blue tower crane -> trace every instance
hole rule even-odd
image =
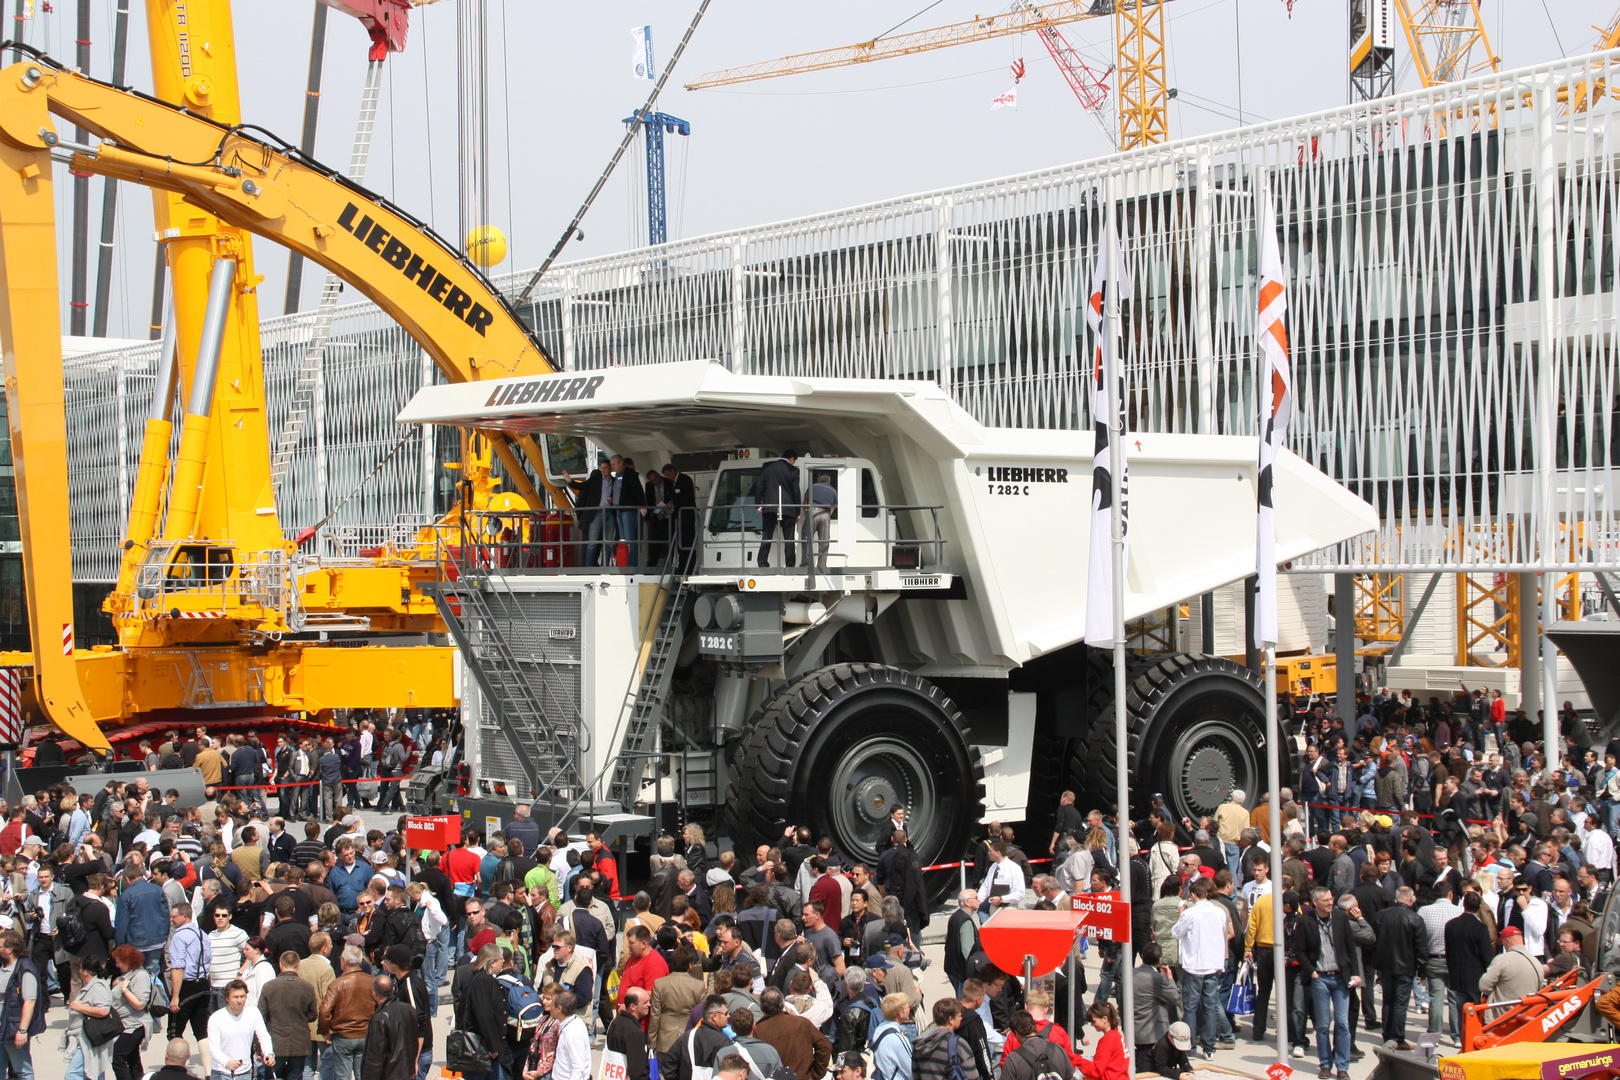
[[[664,137],[666,133],[687,136],[691,133],[689,122],[661,112],[655,112],[647,115],[642,123],[646,149],[649,244],[656,245],[667,241],[667,228]],[[624,123],[633,126],[638,122],[635,115],[624,119]]]

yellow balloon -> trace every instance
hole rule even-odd
[[[503,233],[497,227],[485,225],[476,227],[469,233],[466,242],[466,249],[469,257],[476,265],[486,268],[497,265],[503,261],[507,255],[508,245]]]

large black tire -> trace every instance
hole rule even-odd
[[[840,664],[818,670],[792,684],[755,715],[730,770],[726,823],[735,844],[778,841],[787,823],[808,825],[817,837],[828,836],[840,854],[875,866],[883,823],[897,800],[908,808],[911,841],[924,866],[956,859],[966,848],[984,813],[982,761],[954,705],[934,684],[900,669],[878,665]]]
[[[1223,658],[1191,654],[1171,654],[1133,663],[1127,673],[1128,764],[1132,779],[1132,803],[1137,813],[1145,813],[1152,795],[1161,793],[1178,818],[1210,814],[1237,788],[1244,790],[1251,807],[1267,785],[1263,683],[1251,670]],[[1072,762],[1071,775],[1082,787],[1087,805],[1107,808],[1117,804],[1115,727],[1111,700],[1093,720],[1091,732]],[[1281,777],[1292,776],[1293,756],[1287,739],[1283,739]]]

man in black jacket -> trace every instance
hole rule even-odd
[[[395,999],[404,1003],[411,1009],[415,1020],[415,1031],[419,1046],[416,1062],[416,1076],[425,1076],[432,1063],[433,1036],[432,1027],[433,1004],[419,970],[412,970],[413,957],[409,948],[403,945],[393,945],[384,954],[381,967],[395,980]]]
[[[959,908],[951,916],[946,928],[945,941],[944,971],[952,986],[954,994],[961,995],[963,983],[969,974],[971,958],[979,948],[979,941],[977,912],[979,899],[976,890],[964,889],[959,893]]]
[[[1480,980],[1493,958],[1494,951],[1487,929],[1479,914],[1483,899],[1476,890],[1464,893],[1462,904],[1465,913],[1445,925],[1446,958],[1450,991],[1456,995],[1459,1004],[1480,1002]]]
[[[677,537],[682,556],[683,567],[693,548],[696,528],[696,506],[695,487],[691,477],[681,472],[672,463],[663,466],[665,504],[671,515],[671,537]]]
[[[664,1080],[692,1080],[694,1067],[705,1068],[712,1063],[717,1052],[733,1040],[724,1031],[729,1019],[729,1008],[724,996],[712,994],[703,999],[703,1021],[680,1037],[660,1059],[659,1075]]]
[[[767,568],[773,535],[780,524],[783,543],[784,565],[791,568],[796,565],[796,525],[802,502],[800,475],[796,464],[798,453],[789,448],[776,460],[766,464],[761,470],[755,491],[755,500],[763,520],[761,543],[757,558],[757,567]]]
[[[1351,1044],[1348,1024],[1350,991],[1361,984],[1360,949],[1353,938],[1348,916],[1336,906],[1332,889],[1318,885],[1312,892],[1312,908],[1305,916],[1305,922],[1312,932],[1302,936],[1302,961],[1308,967],[1318,1047],[1319,1080],[1333,1080],[1347,1080]]]
[[[613,498],[613,479],[611,463],[605,457],[600,463],[597,471],[581,481],[575,481],[567,471],[563,472],[564,479],[576,493],[574,501],[576,523],[582,539],[586,541],[584,566],[600,566],[603,540],[612,542],[615,535],[616,515]]]
[[[379,963],[389,947],[407,943],[410,927],[417,918],[412,912],[405,889],[397,885],[390,885],[365,937],[365,949]]]
[[[919,938],[928,921],[928,903],[922,875],[920,859],[910,845],[904,830],[898,830],[894,835],[893,859],[886,887],[889,895],[898,898],[914,938]]]
[[[1395,903],[1380,913],[1373,924],[1377,939],[1373,952],[1372,962],[1380,977],[1383,1006],[1382,1027],[1386,1048],[1404,1050],[1412,1049],[1404,1038],[1413,977],[1428,959],[1428,934],[1422,919],[1414,909],[1415,893],[1410,886],[1402,886],[1397,890]]]
[[[643,987],[631,987],[625,992],[624,1005],[608,1028],[606,1038],[606,1050],[625,1055],[628,1080],[650,1080],[650,1063],[647,1037],[641,1026],[650,1011],[650,993]]]
[[[619,494],[617,502],[621,508],[618,512],[618,535],[626,543],[627,565],[632,568],[640,567],[638,541],[641,532],[642,516],[647,502],[644,489],[632,458],[617,458],[613,463],[618,475]]]
[[[414,1009],[395,997],[395,979],[383,973],[373,980],[372,993],[378,1008],[369,1021],[362,1061],[362,1080],[414,1080],[422,1044],[417,1033],[417,1018]]]

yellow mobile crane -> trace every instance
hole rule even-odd
[[[443,626],[422,586],[438,573],[422,552],[392,552],[377,560],[336,564],[301,557],[279,528],[269,482],[265,400],[249,233],[272,239],[331,270],[398,320],[453,382],[551,372],[543,351],[477,268],[408,214],[276,140],[238,125],[228,5],[149,0],[155,57],[159,92],[180,105],[82,76],[40,54],[0,71],[0,322],[34,653],[0,655],[0,663],[32,667],[32,697],[45,717],[90,749],[109,747],[100,725],[154,717],[173,722],[180,708],[235,708],[233,715],[272,716],[345,707],[433,707],[453,704],[451,648],[335,648],[289,636],[327,620],[364,618],[373,630],[439,631]],[[155,188],[175,284],[178,363],[158,380],[134,496],[123,568],[110,604],[119,630],[119,648],[73,649],[66,454],[51,158],[69,151],[73,168]],[[488,439],[515,489],[509,497],[538,508],[545,500],[527,479],[524,461],[545,477],[543,454],[531,438],[496,435]],[[166,506],[169,395],[177,388],[187,405]],[[55,115],[102,139],[98,146],[71,146],[57,133]]]

